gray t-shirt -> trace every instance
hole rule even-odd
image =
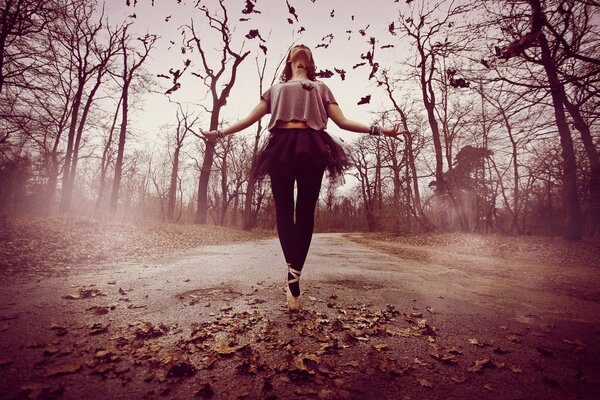
[[[331,91],[326,84],[320,81],[301,80],[275,84],[260,96],[267,102],[271,116],[268,128],[270,130],[274,128],[278,121],[291,121],[295,120],[305,122],[309,128],[316,130],[324,130],[327,125],[328,115],[326,111],[326,105],[330,103],[338,104],[337,103]]]

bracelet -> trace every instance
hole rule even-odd
[[[221,139],[225,137],[225,134],[223,130],[221,129],[217,129],[216,134],[217,139]]]
[[[381,129],[379,125],[375,124],[371,126],[370,129],[369,135],[374,136],[381,136]]]

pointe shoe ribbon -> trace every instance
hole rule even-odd
[[[300,296],[296,297],[290,292],[289,284],[299,282],[300,278],[301,271],[296,270],[292,268],[292,267],[288,265],[288,273],[294,277],[291,279],[286,279],[286,294],[288,305],[289,310],[298,310],[300,307]]]

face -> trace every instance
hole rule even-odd
[[[301,44],[293,47],[290,51],[288,62],[298,62],[300,67],[305,67],[306,64],[312,61],[312,54],[310,50],[307,46]]]

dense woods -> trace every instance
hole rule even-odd
[[[325,231],[387,231],[399,234],[438,231],[557,235],[576,240],[584,236],[600,236],[600,57],[600,3],[593,0],[530,0],[486,1],[467,6],[467,2],[398,1],[398,16],[389,16],[389,33],[384,42],[365,36],[373,51],[355,58],[366,62],[386,104],[372,119],[386,126],[398,122],[411,133],[400,140],[363,135],[348,144],[354,166],[347,174],[347,183],[324,180],[315,228]],[[190,23],[180,28],[182,60],[174,59],[168,75],[146,67],[161,40],[159,31],[140,36],[131,32],[135,18],[117,24],[104,14],[108,4],[85,0],[3,0],[0,4],[0,213],[11,215],[51,215],[68,213],[130,221],[157,220],[171,222],[228,225],[246,229],[274,227],[274,209],[268,181],[254,181],[248,176],[256,153],[268,135],[264,122],[214,145],[204,139],[201,129],[215,129],[226,122],[221,116],[241,69],[256,70],[256,97],[277,80],[282,61],[259,46],[242,23],[262,1],[235,2],[227,1],[198,2]],[[129,117],[137,112],[135,101],[151,91],[174,97],[181,85],[195,85],[197,97],[186,102],[171,100],[175,110],[161,133],[161,147],[132,147],[137,138]],[[390,43],[409,51],[397,51],[394,63],[378,64],[379,47]],[[320,79],[340,79],[323,73]],[[179,2],[172,1],[175,13]]]

